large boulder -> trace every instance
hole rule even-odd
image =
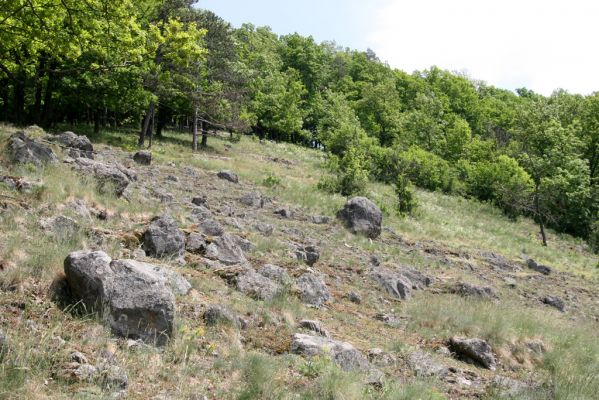
[[[348,229],[357,234],[362,234],[370,238],[375,238],[379,236],[381,232],[382,216],[381,210],[371,201],[364,197],[354,197],[348,201],[342,209],[337,213],[337,217],[342,220]]]
[[[86,136],[82,135],[78,135],[71,131],[67,131],[57,136],[53,136],[51,140],[58,142],[60,145],[69,149],[69,155],[74,158],[83,157],[93,159],[93,146],[90,140]]]
[[[72,165],[73,169],[74,169],[88,175],[94,176],[98,182],[98,189],[103,192],[113,191],[117,196],[121,196],[130,183],[137,178],[134,172],[115,162],[109,163],[105,163],[82,157],[78,157]]]
[[[10,136],[8,143],[8,151],[13,162],[21,164],[31,164],[40,167],[46,164],[53,164],[58,163],[58,158],[50,147],[35,141],[26,136],[24,132],[18,132]]]
[[[143,239],[143,245],[144,249],[149,256],[160,257],[178,257],[184,254],[185,247],[185,234],[179,228],[177,222],[167,215],[154,218],[145,233]]]
[[[84,304],[88,311],[97,312],[107,323],[115,335],[136,339],[163,346],[172,334],[175,315],[175,297],[173,289],[181,294],[189,290],[189,284],[184,282],[184,278],[177,277],[175,273],[153,265],[130,260],[113,260],[104,252],[77,251],[72,253],[65,259],[64,268],[67,283],[73,296]]]
[[[343,371],[368,371],[370,368],[367,358],[350,343],[338,341],[322,336],[318,336],[296,333],[293,337],[290,352],[308,357],[323,356],[329,356]]]
[[[462,361],[492,370],[496,370],[496,359],[492,352],[491,346],[484,340],[476,338],[469,339],[453,337],[447,343],[449,349],[454,356]]]
[[[320,307],[331,299],[331,295],[328,290],[325,283],[321,277],[313,273],[305,273],[297,279],[296,284],[300,295],[300,299],[305,303],[316,307]]]

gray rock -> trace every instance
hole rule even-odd
[[[80,364],[87,364],[89,363],[87,357],[82,353],[78,351],[72,351],[69,353],[69,357],[71,361],[76,362]]]
[[[422,290],[431,285],[433,281],[432,278],[410,267],[406,266],[398,266],[397,272],[407,278],[412,284],[412,289],[417,290]]]
[[[264,264],[258,271],[258,273],[265,277],[269,278],[271,280],[280,284],[286,284],[290,283],[291,279],[289,275],[285,269],[275,265],[269,264]]]
[[[306,273],[297,278],[296,284],[299,290],[301,300],[305,303],[316,307],[320,307],[331,299],[331,296],[322,278],[313,273]]]
[[[55,141],[64,147],[71,149],[70,156],[74,158],[83,157],[93,159],[93,146],[90,140],[86,136],[82,135],[78,135],[71,131],[67,131],[57,136],[50,136],[51,140]]]
[[[211,243],[207,246],[205,254],[206,258],[217,260],[224,264],[229,265],[244,264],[248,262],[243,252],[236,243],[235,238],[231,235],[226,233],[218,237]]]
[[[529,398],[525,397],[527,393],[532,394],[531,392],[534,390],[538,392],[538,384],[531,384],[505,376],[498,375],[493,378],[492,385],[495,389],[496,388],[502,398],[512,399]],[[544,397],[542,398],[550,398],[550,396]]]
[[[374,348],[369,351],[367,357],[369,362],[377,366],[382,367],[386,366],[393,365],[398,361],[391,353],[386,352],[379,348]]]
[[[235,281],[236,288],[241,292],[252,298],[259,300],[272,300],[277,294],[281,290],[281,286],[250,268],[247,271],[236,276]]]
[[[62,215],[58,215],[41,221],[41,224],[44,229],[45,230],[52,233],[57,239],[61,241],[65,241],[73,239],[80,231],[80,225],[74,220],[68,217]]]
[[[468,339],[453,337],[447,343],[449,349],[455,357],[463,361],[492,370],[496,370],[496,359],[492,352],[491,346],[484,340],[476,338]]]
[[[361,296],[357,293],[353,291],[348,294],[348,299],[353,303],[357,304],[361,304],[362,300]]]
[[[287,219],[292,218],[293,214],[293,212],[288,208],[283,207],[276,209],[274,212],[274,214]]]
[[[58,163],[58,159],[52,149],[27,137],[24,132],[18,132],[10,136],[7,147],[12,161],[21,164],[31,164],[37,167],[41,167],[45,164],[54,164]]]
[[[265,236],[271,236],[274,230],[274,226],[270,224],[258,222],[255,226],[254,226],[257,231],[261,233]]]
[[[307,246],[298,246],[295,251],[295,255],[297,259],[304,262],[308,265],[311,266],[315,264],[319,260],[320,254],[319,250],[314,246],[309,245]]]
[[[303,355],[307,357],[322,356],[329,356],[343,371],[365,371],[370,369],[369,363],[365,356],[349,343],[334,340],[320,336],[315,336],[296,333],[293,337],[290,351],[295,354]]]
[[[150,151],[144,150],[140,150],[133,155],[133,159],[137,164],[142,165],[150,165],[152,161],[152,154]]]
[[[564,301],[560,298],[555,296],[546,296],[541,299],[541,300],[544,304],[548,305],[557,309],[561,312],[565,312],[565,305]]]
[[[342,210],[337,213],[337,217],[343,221],[347,228],[356,234],[362,234],[370,238],[375,238],[379,236],[381,232],[382,216],[381,210],[372,202],[368,199],[364,197],[354,197],[347,202]]]
[[[234,172],[227,170],[222,170],[224,171],[220,171],[217,173],[217,177],[221,179],[226,180],[233,183],[238,183],[239,181],[238,177]]]
[[[212,213],[207,207],[203,206],[197,206],[192,209],[191,214],[191,219],[196,222],[201,222],[212,217]]]
[[[434,357],[427,353],[420,351],[416,351],[409,354],[407,360],[409,365],[418,377],[431,377],[442,378],[448,375],[449,369],[444,365],[437,361]]]
[[[182,284],[180,280],[174,279],[171,273],[155,266],[130,260],[113,260],[104,252],[77,251],[69,254],[64,263],[64,269],[68,285],[72,294],[86,306],[88,312],[95,311],[104,319],[115,335],[138,339],[163,346],[172,334],[175,311],[175,298],[170,285]]]
[[[465,297],[473,297],[490,299],[497,298],[497,294],[491,287],[487,287],[479,286],[464,282],[458,282],[450,288],[451,292],[459,295]]]
[[[298,327],[311,331],[321,336],[328,338],[330,338],[330,335],[326,329],[324,329],[319,321],[311,320],[302,320],[298,323]]]
[[[233,238],[235,242],[240,249],[245,252],[251,252],[254,247],[253,243],[250,241],[240,236],[236,235],[231,235]]]
[[[258,208],[263,208],[266,202],[266,200],[260,193],[256,192],[249,192],[244,195],[239,199],[240,203],[241,203],[249,207]]]
[[[543,265],[539,264],[535,261],[532,259],[527,259],[527,264],[528,268],[529,268],[544,275],[549,275],[552,271],[550,267]]]
[[[242,318],[238,316],[225,306],[219,305],[210,305],[204,314],[204,320],[207,326],[215,326],[221,324],[227,324],[238,328],[239,329],[245,329],[247,324]]]
[[[326,216],[312,216],[311,219],[312,223],[322,225],[327,224],[330,222],[330,218]]]
[[[372,269],[369,274],[370,278],[388,293],[397,298],[404,300],[411,298],[412,285],[411,281],[403,275],[383,268]]]
[[[188,252],[196,254],[203,254],[206,250],[207,244],[202,235],[194,232],[191,232],[187,238],[185,247]]]
[[[128,375],[126,371],[121,367],[117,365],[107,365],[101,369],[97,368],[100,375],[100,384],[101,388],[105,391],[116,392],[120,392],[126,390],[128,386]]]
[[[81,364],[74,369],[72,373],[73,377],[80,382],[86,382],[90,383],[94,381],[98,375],[98,371],[96,367],[92,365],[88,364]]]
[[[225,232],[224,228],[215,220],[210,218],[204,220],[199,223],[199,228],[201,232],[208,236],[222,236]]]
[[[157,257],[178,257],[183,255],[185,247],[185,234],[179,228],[177,222],[167,215],[155,217],[145,232],[143,238],[143,246],[148,256]]]
[[[122,196],[129,185],[132,181],[136,180],[136,176],[134,172],[115,162],[108,163],[104,163],[86,158],[80,157],[75,160],[71,167],[76,170],[86,175],[94,176],[98,182],[98,190],[102,192],[107,192],[111,191],[118,196]]]
[[[133,249],[132,256],[135,259],[142,259],[146,257],[146,254],[144,250],[140,248],[138,248],[134,250]]]
[[[126,270],[136,274],[147,275],[167,286],[175,295],[186,295],[191,289],[191,284],[181,275],[172,269],[134,260],[114,260],[110,263],[112,268],[117,268]]]
[[[199,206],[207,207],[207,197],[204,195],[200,196],[197,196],[192,199],[192,204]]]

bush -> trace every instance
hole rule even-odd
[[[432,153],[415,146],[399,154],[399,170],[407,176],[412,182],[418,186],[432,191],[441,190],[445,192],[451,192],[453,188],[453,172],[450,167],[449,163],[438,156]]]
[[[417,201],[415,197],[412,183],[405,176],[400,174],[397,178],[395,185],[395,192],[397,196],[398,201],[397,208],[399,215],[405,215],[411,213],[417,206]]]
[[[335,172],[336,178],[323,178],[319,183],[319,188],[330,192],[337,193],[347,196],[359,194],[363,194],[366,190],[366,186],[369,180],[366,159],[365,155],[360,152],[357,148],[350,148],[341,159],[333,156],[329,162],[329,168]]]
[[[590,247],[594,253],[599,254],[599,215],[597,215],[595,222],[591,225],[590,232],[588,240]],[[599,264],[598,262],[598,266],[599,268]]]

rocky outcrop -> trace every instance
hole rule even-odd
[[[311,320],[302,320],[298,323],[298,327],[308,330],[326,338],[330,338],[330,336],[329,332],[325,329],[324,329],[319,321]]]
[[[494,370],[496,369],[496,359],[492,352],[491,346],[484,340],[476,338],[468,339],[453,337],[447,343],[449,349],[454,356],[462,361],[482,367],[487,369]]]
[[[343,208],[337,213],[337,217],[342,220],[346,227],[356,234],[362,234],[370,238],[375,238],[379,236],[381,232],[382,216],[381,210],[371,201],[364,197],[354,197],[347,202]]]
[[[302,245],[298,245],[295,250],[295,255],[296,259],[304,262],[310,266],[314,265],[320,258],[320,251],[315,246],[309,245],[304,246]]]
[[[221,179],[226,180],[233,183],[238,183],[239,179],[237,175],[232,171],[228,170],[222,170],[224,171],[220,171],[217,173],[217,177]]]
[[[152,159],[152,154],[150,151],[144,150],[139,150],[141,151],[137,151],[133,156],[133,159],[137,164],[146,166],[151,165]]]
[[[316,336],[297,333],[293,337],[290,352],[308,357],[321,356],[329,356],[343,371],[367,371],[370,367],[367,358],[350,343],[338,341],[321,336]]]
[[[291,279],[289,275],[285,269],[281,267],[275,265],[269,264],[264,264],[258,271],[258,273],[265,277],[269,278],[271,280],[280,284],[286,284],[290,283]]]
[[[69,151],[69,156],[73,158],[77,158],[82,157],[92,159],[94,158],[93,153],[93,146],[90,140],[86,136],[82,135],[78,135],[71,131],[67,131],[59,135],[50,137],[53,141],[57,142],[63,147],[67,148]]]
[[[130,183],[136,180],[137,178],[135,173],[116,162],[106,163],[101,162],[82,157],[75,160],[72,164],[72,168],[84,174],[95,177],[98,182],[98,190],[102,192],[107,192],[112,191],[116,196],[121,196]]]
[[[185,234],[179,228],[177,222],[167,215],[165,215],[154,218],[144,234],[143,239],[143,245],[144,249],[149,256],[156,257],[178,257],[183,255],[185,247]]]
[[[407,360],[409,365],[418,377],[430,377],[443,378],[449,373],[449,369],[444,365],[439,362],[430,354],[420,351],[414,351],[408,355]]]
[[[267,277],[260,274],[249,267],[246,271],[238,275],[235,279],[235,284],[237,289],[248,296],[258,300],[272,300],[277,294],[281,290],[281,286],[276,283]]]
[[[50,147],[35,141],[26,136],[24,132],[18,132],[9,137],[8,143],[8,148],[9,154],[13,162],[21,164],[31,164],[37,167],[41,167],[45,164],[54,164],[58,163],[58,158]]]
[[[304,303],[317,307],[320,307],[330,300],[331,296],[322,278],[313,273],[306,273],[297,278],[296,284],[299,290],[300,298]]]
[[[215,238],[206,248],[205,256],[210,259],[217,260],[226,265],[244,264],[248,262],[243,252],[236,242],[234,237],[227,233]]]
[[[417,271],[407,267],[400,267],[395,270],[391,270],[384,267],[375,267],[370,270],[369,277],[388,293],[397,298],[404,300],[409,299],[413,290],[420,290],[430,285],[432,281],[429,277]]]
[[[229,309],[221,305],[212,305],[207,308],[204,314],[203,318],[207,326],[216,326],[220,324],[230,325],[238,328],[239,329],[244,329],[247,325],[246,321],[234,313]]]
[[[113,260],[104,252],[77,251],[69,254],[64,263],[64,270],[69,288],[76,300],[81,300],[88,310],[96,312],[104,319],[115,335],[142,340],[146,342],[164,345],[172,334],[175,314],[175,293],[185,294],[191,286],[184,279],[174,272],[153,265],[130,260]]]

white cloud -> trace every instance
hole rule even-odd
[[[561,1],[519,0],[490,1],[486,0],[390,0],[379,11],[368,39],[369,46],[373,48],[382,60],[388,61],[390,65],[408,71],[421,70],[434,65],[454,71],[467,71],[472,78],[484,80],[497,86],[510,89],[524,86],[544,94],[550,94],[555,88],[564,88],[571,92],[585,94],[599,90],[599,53],[596,49],[596,41],[599,36],[599,2],[578,0]]]

